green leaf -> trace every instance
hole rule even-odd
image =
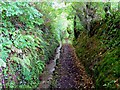
[[[10,60],[14,60],[16,63],[20,64],[20,61],[22,61],[22,59],[18,57],[14,56],[10,58],[12,59]]]
[[[6,67],[6,63],[0,58],[0,67]]]
[[[32,42],[34,42],[34,39],[32,35],[25,35],[23,38]]]
[[[6,60],[8,56],[8,51],[2,50],[0,53],[0,57],[1,57],[3,61],[7,61]]]
[[[30,63],[30,61],[28,57],[24,56],[24,63],[29,66],[31,66]]]
[[[33,19],[33,22],[39,25],[43,24],[44,22],[42,18],[38,18],[40,19],[36,18],[34,21]]]

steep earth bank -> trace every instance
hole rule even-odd
[[[74,43],[75,50],[80,60],[84,65],[87,72],[88,73],[93,77],[94,77],[94,81],[96,89],[98,90],[102,88],[107,89],[120,89],[120,53],[120,18],[120,13],[118,12],[114,12],[113,16],[111,16],[111,17],[101,21],[97,21],[97,24],[93,23],[94,27],[95,26],[92,31],[93,34],[90,38],[88,35],[84,30],[80,32],[80,34],[76,41]]]

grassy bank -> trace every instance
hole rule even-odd
[[[105,19],[101,21],[96,21],[98,22],[97,24],[93,23],[94,26],[93,31],[94,32],[92,36],[90,38],[84,30],[80,32],[80,34],[77,40],[74,45],[76,50],[76,52],[79,58],[85,66],[88,73],[92,76],[94,80],[95,86],[97,90],[103,88],[110,89],[114,88],[115,89],[120,89],[120,53],[120,18],[120,13],[118,12],[114,12],[113,16],[112,16],[107,19]],[[97,29],[96,27],[97,25]]]

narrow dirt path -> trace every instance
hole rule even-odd
[[[85,71],[85,68],[84,67],[77,58],[74,50],[73,46],[69,44],[64,44],[62,47],[61,51],[60,58],[58,61],[56,70],[55,71],[55,76],[58,76],[55,78],[56,84],[56,88],[70,89],[74,89],[87,90],[93,88],[93,83],[91,79],[91,78],[88,77]]]

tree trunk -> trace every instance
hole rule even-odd
[[[120,0],[118,3],[118,10],[120,13]]]
[[[78,36],[76,26],[76,14],[74,17],[74,35],[77,40]]]

